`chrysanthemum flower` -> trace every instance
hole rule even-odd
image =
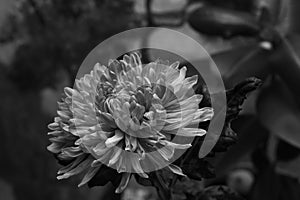
[[[213,113],[211,108],[198,108],[203,95],[194,93],[193,87],[198,81],[197,75],[186,78],[186,67],[179,69],[179,62],[170,65],[166,62],[158,61],[142,66],[139,55],[135,53],[129,56],[125,55],[122,60],[110,60],[108,67],[99,64],[95,65],[91,73],[76,81],[73,89],[67,87],[64,91],[65,97],[58,103],[59,109],[53,123],[49,125],[52,144],[47,149],[57,155],[59,160],[68,161],[68,165],[59,170],[57,179],[63,179],[84,172],[85,174],[79,186],[86,184],[93,178],[103,164],[116,170],[122,177],[116,192],[124,190],[129,181],[131,174],[135,173],[147,179],[150,171],[165,167],[178,174],[182,174],[181,168],[170,163],[174,160],[176,150],[190,148],[193,137],[202,136],[207,132],[198,128],[198,123],[211,119]],[[180,140],[174,140],[180,136]],[[183,138],[192,138],[187,140]]]

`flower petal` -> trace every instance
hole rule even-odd
[[[110,148],[117,145],[124,137],[124,133],[119,130],[116,130],[115,133],[116,134],[112,137],[108,138],[105,142],[106,147]]]
[[[58,181],[59,180],[63,179],[68,178],[71,176],[78,174],[90,167],[90,163],[91,164],[93,159],[90,157],[86,159],[73,169],[63,174],[64,175],[57,176]]]
[[[124,173],[123,172],[121,181],[118,187],[115,191],[116,193],[120,193],[124,191],[124,190],[127,186],[129,182],[131,175],[131,173]]]
[[[98,171],[100,167],[100,166],[96,167],[91,167],[88,172],[87,172],[78,186],[79,187],[83,186],[84,185],[91,180]]]
[[[170,164],[169,166],[168,164],[168,169],[172,171],[174,173],[178,175],[186,177],[186,176],[183,172],[181,168],[176,165],[172,164]]]

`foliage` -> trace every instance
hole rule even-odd
[[[256,2],[252,0],[228,0],[224,1],[220,0],[190,0],[190,3],[201,2],[203,2],[213,6],[218,6],[223,8],[227,8],[235,10],[244,11],[252,11],[254,10],[256,6],[255,4]]]
[[[223,24],[221,18],[215,17],[211,23],[211,30],[214,34],[222,37],[226,36],[229,28],[232,33],[236,33],[236,28],[241,31],[245,26],[249,27],[249,19],[242,23],[246,16],[252,18],[251,21],[259,27],[259,31],[251,35],[240,32],[235,36],[244,37],[251,37],[256,42],[241,47],[237,47],[230,50],[212,55],[214,60],[221,70],[227,86],[231,86],[249,76],[255,76],[261,78],[264,84],[255,101],[257,111],[253,117],[255,123],[251,123],[255,131],[248,131],[246,122],[237,130],[240,136],[241,145],[233,148],[220,164],[220,168],[223,168],[223,173],[227,168],[223,164],[228,162],[232,166],[243,154],[249,153],[260,145],[266,146],[259,154],[254,154],[256,158],[268,152],[265,157],[268,169],[261,168],[262,160],[255,162],[255,168],[257,171],[257,184],[253,187],[254,193],[250,199],[283,199],[288,198],[282,196],[283,191],[276,193],[270,192],[282,187],[280,186],[280,179],[290,186],[285,190],[291,190],[289,199],[298,199],[297,192],[292,188],[299,188],[299,183],[293,178],[300,178],[297,169],[299,153],[298,146],[299,138],[299,87],[296,86],[300,75],[299,52],[299,27],[296,23],[299,13],[300,6],[298,1],[272,0],[256,6],[258,15],[254,15],[253,12],[239,10],[240,14],[237,14],[235,10],[226,8],[224,9],[221,4],[217,4],[212,7],[201,7],[202,10],[208,9],[212,12],[221,9],[232,16],[232,20],[228,20],[227,24]],[[209,21],[193,19],[194,15],[192,13],[190,20],[196,24],[195,29],[207,35],[208,31],[204,32],[199,28]],[[261,176],[266,171],[272,171],[272,174]],[[271,190],[267,185],[274,186]],[[229,36],[233,37],[236,35],[232,34]],[[195,13],[200,12],[199,8]],[[289,23],[289,27],[285,25]]]
[[[2,37],[1,43],[7,43],[19,40],[21,44],[17,48],[12,65],[11,77],[18,85],[22,89],[40,89],[47,86],[54,86],[58,70],[67,70],[73,79],[76,71],[84,58],[90,50],[100,42],[110,36],[133,26],[136,21],[133,10],[133,1],[129,0],[113,1],[92,1],[94,0],[84,1],[75,0],[69,1],[65,0],[61,1],[57,0],[42,1],[29,0],[25,1],[21,1],[17,12],[8,18],[9,26],[7,26],[6,32]]]
[[[256,35],[259,31],[260,28],[253,16],[245,12],[222,8],[210,6],[203,6],[190,14],[188,22],[193,28],[199,32],[211,35],[212,36],[217,35],[221,35],[226,38],[234,37],[238,35],[251,36]]]

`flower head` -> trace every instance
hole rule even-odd
[[[52,145],[48,146],[48,150],[56,154],[60,160],[68,160],[70,164],[59,170],[57,179],[63,179],[85,171],[85,176],[79,185],[83,185],[91,180],[103,164],[115,169],[122,177],[120,184],[116,191],[121,192],[126,186],[133,172],[147,179],[149,172],[165,167],[178,174],[182,174],[181,169],[171,163],[176,157],[176,151],[189,148],[194,136],[203,136],[206,132],[198,127],[199,122],[210,120],[213,114],[211,108],[198,108],[203,95],[194,93],[193,87],[198,81],[198,76],[186,77],[186,67],[179,69],[179,62],[169,65],[169,62],[156,61],[143,66],[138,54],[125,55],[122,60],[111,60],[107,67],[99,64],[95,65],[91,73],[76,81],[73,89],[67,87],[64,91],[65,97],[58,103],[59,109],[53,123],[49,125]]]

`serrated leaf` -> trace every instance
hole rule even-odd
[[[201,158],[205,156],[214,148],[217,143],[218,139],[223,136],[230,137],[234,139],[236,138],[236,134],[231,129],[231,128],[230,124],[232,120],[236,118],[241,110],[241,106],[249,93],[257,89],[261,85],[261,81],[259,79],[253,78],[249,78],[245,80],[236,85],[233,89],[227,91],[226,95],[227,97],[227,107],[225,123],[222,131],[221,136],[214,133],[208,133],[209,137],[208,140],[204,140],[204,141],[199,151],[199,158]],[[228,150],[225,148],[218,150],[218,152]],[[217,114],[216,112],[214,117],[218,117],[218,112]]]

